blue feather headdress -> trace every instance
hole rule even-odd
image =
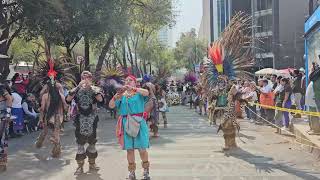
[[[244,14],[240,12],[233,17],[229,24],[221,35],[219,39],[212,43],[209,48],[209,57],[205,61],[204,72],[203,77],[205,80],[208,90],[212,90],[217,91],[229,81],[239,77],[252,78],[253,74],[248,71],[253,65],[253,47],[254,37],[250,34],[251,30],[251,17]]]

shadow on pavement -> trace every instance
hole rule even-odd
[[[320,175],[318,172],[314,172],[306,171],[292,167],[294,166],[289,164],[283,163],[274,163],[272,158],[271,157],[259,156],[253,154],[240,148],[236,148],[238,149],[231,150],[226,152],[224,152],[226,157],[232,157],[243,160],[255,166],[256,170],[259,172],[263,171],[267,173],[271,173],[276,169],[280,170],[289,174],[294,175],[303,179],[313,180],[317,180],[320,178],[313,175],[314,174]]]
[[[9,139],[9,158],[7,171],[0,174],[1,179],[3,178],[7,180],[15,180],[22,179],[26,180],[31,179],[44,179],[52,174],[58,173],[68,166],[75,162],[74,157],[77,151],[77,147],[74,135],[74,128],[72,122],[65,123],[65,131],[61,134],[62,153],[60,158],[51,158],[51,150],[52,146],[48,140],[51,134],[49,133],[44,145],[41,149],[37,149],[34,145],[35,140],[40,132],[32,133],[17,139]],[[114,131],[115,121],[111,120],[112,119],[102,120],[100,119],[97,132],[98,136],[97,149],[102,149],[105,147],[119,147],[115,142],[115,133]],[[99,175],[97,174],[87,174],[84,178],[80,177],[81,179],[96,180],[100,180]],[[69,173],[73,174],[73,170]]]
[[[84,174],[76,176],[76,180],[104,180],[100,177],[101,175],[97,173],[96,173],[84,173]]]
[[[239,136],[245,138],[249,140],[255,140],[256,138],[256,137],[243,134],[244,133],[239,133]]]

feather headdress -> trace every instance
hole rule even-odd
[[[53,84],[56,80],[61,81],[62,81],[70,88],[74,87],[76,84],[75,77],[72,73],[72,69],[77,67],[76,66],[75,64],[69,63],[63,58],[56,59],[54,60],[50,58],[46,61],[40,61],[38,65],[36,66],[35,67],[34,72],[30,86],[32,91],[35,92],[40,92],[42,86],[50,80]]]
[[[120,70],[116,68],[104,68],[101,72],[101,81],[100,79],[101,84],[106,91],[108,89],[114,87],[118,85],[119,86],[123,84],[124,73]]]
[[[205,60],[204,78],[206,79],[206,85],[210,90],[215,89],[223,84],[227,81],[236,77],[242,76],[249,77],[253,75],[248,71],[253,65],[253,45],[254,40],[251,34],[252,25],[251,21],[251,17],[240,12],[239,11],[232,19],[229,24],[221,35],[219,39],[212,43],[211,44],[208,50],[208,59]]]

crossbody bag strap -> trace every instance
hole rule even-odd
[[[126,97],[126,102],[128,113],[127,117],[128,116],[132,116],[130,117],[136,121],[136,122],[140,123],[141,121],[141,120],[133,117],[132,114],[131,110],[130,109],[128,101],[128,97]]]
[[[129,115],[131,116],[132,113],[131,112],[130,107],[129,109],[128,97],[126,97],[126,103],[128,114]]]

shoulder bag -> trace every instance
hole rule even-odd
[[[140,129],[140,122],[144,120],[143,117],[136,116],[132,116],[131,113],[128,102],[128,99],[127,102],[127,108],[128,112],[127,119],[125,126],[125,130],[128,135],[134,138],[137,137],[138,134]]]

